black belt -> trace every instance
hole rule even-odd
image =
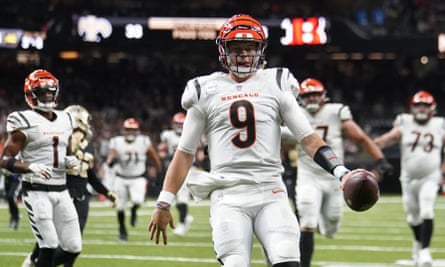
[[[132,179],[133,178],[138,178],[143,177],[144,174],[139,175],[135,176],[131,176],[123,175],[119,173],[116,173],[117,176],[124,178]]]
[[[66,185],[50,185],[31,183],[23,181],[22,183],[22,187],[24,190],[35,191],[48,191],[46,192],[54,191],[59,192],[63,191],[67,189]]]

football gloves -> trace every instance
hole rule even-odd
[[[77,158],[76,156],[71,155],[69,156],[65,156],[64,160],[65,168],[68,169],[76,169],[80,168],[80,162]]]
[[[43,164],[37,163],[31,163],[28,167],[31,172],[35,174],[41,178],[48,180],[52,178],[52,167]]]
[[[390,163],[384,158],[380,158],[382,159],[377,160],[375,164],[375,169],[379,174],[381,178],[383,178],[389,175],[392,175],[394,170],[394,169],[391,163]]]

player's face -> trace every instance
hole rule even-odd
[[[258,43],[254,42],[236,41],[232,41],[228,43],[228,48],[231,66],[250,68],[254,62],[257,55],[258,57]]]
[[[133,142],[138,134],[139,134],[139,130],[137,129],[124,129],[125,139],[128,142]]]
[[[323,94],[318,92],[313,92],[311,93],[307,93],[303,95],[300,96],[305,108],[310,112],[314,112],[318,111],[323,103]]]
[[[414,118],[419,122],[426,122],[432,115],[431,105],[426,103],[416,103],[411,106],[411,111],[414,115]]]
[[[56,91],[46,88],[34,88],[33,91],[40,103],[44,103],[42,104],[54,102],[55,96]]]

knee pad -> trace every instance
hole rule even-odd
[[[273,247],[273,251],[268,254],[269,259],[272,264],[272,266],[276,266],[277,263],[290,262],[296,262],[300,260],[300,254],[298,240],[293,241],[295,242],[287,241],[279,242]]]

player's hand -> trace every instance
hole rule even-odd
[[[164,245],[167,245],[167,233],[166,233],[168,224],[172,229],[176,229],[175,228],[172,216],[170,212],[170,210],[166,209],[155,208],[152,214],[151,220],[148,226],[149,236],[150,234],[150,240],[154,240],[152,239],[155,238],[155,244],[159,244],[160,236],[162,233],[162,237]]]
[[[370,172],[365,169],[358,168],[360,169],[355,169],[347,173],[342,177],[341,181],[341,185],[340,185],[342,190],[344,189],[344,185],[349,178],[357,172],[359,171],[363,171]]]
[[[384,158],[377,160],[375,165],[375,169],[378,173],[379,178],[383,178],[388,175],[392,175],[394,169],[391,163],[390,163]]]
[[[65,168],[68,169],[76,169],[80,168],[80,162],[77,158],[76,156],[71,155],[69,156],[65,156],[64,160]]]
[[[106,196],[109,201],[110,199],[111,203],[112,201],[113,203],[112,207],[116,207],[118,202],[118,198],[116,194],[116,193],[110,191],[106,194],[108,195]]]
[[[48,180],[52,178],[52,172],[53,174],[52,167],[43,164],[37,163],[31,163],[28,167],[31,172],[39,176],[44,179]]]
[[[85,135],[82,131],[78,130],[76,130],[72,133],[71,138],[71,152],[74,153],[78,151],[76,150],[79,150],[81,146],[82,141],[85,139]]]

